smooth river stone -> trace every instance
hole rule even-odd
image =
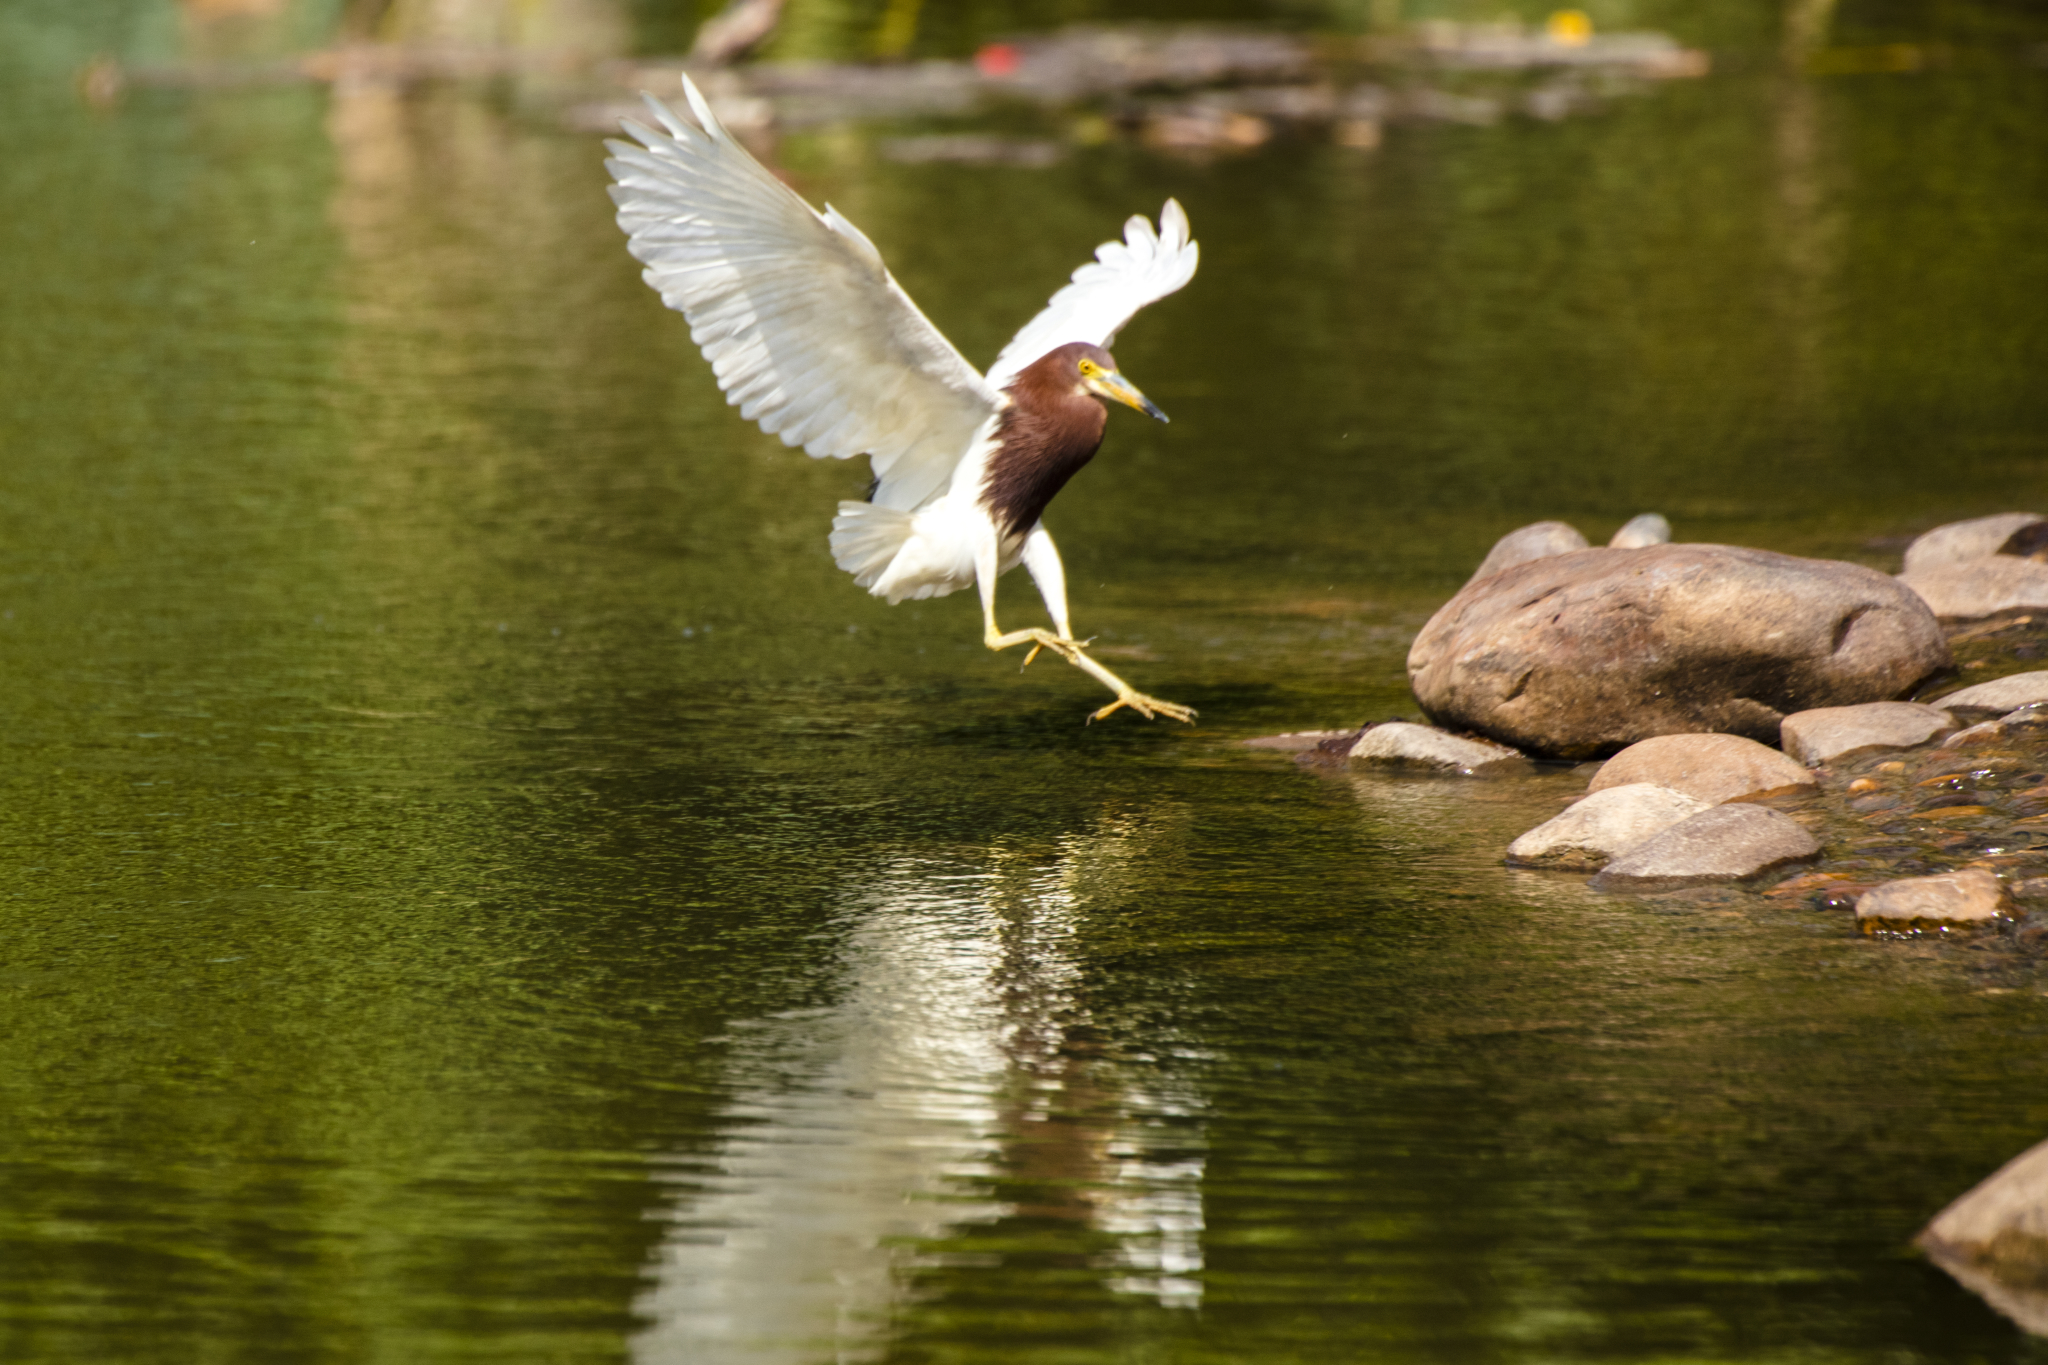
[[[1994,515],[1943,525],[1923,534],[1912,542],[1904,553],[1903,572],[1908,574],[1945,565],[1980,559],[1998,553],[2016,532],[2045,519],[2037,513],[2015,512]]]
[[[2025,609],[2048,609],[2048,564],[2008,555],[1998,555],[1956,563],[1948,563],[1900,574],[1899,581],[1919,596],[1937,617],[1954,620],[1969,620]]]
[[[1388,722],[1370,727],[1348,753],[1356,761],[1471,773],[1489,765],[1523,759],[1519,751],[1488,741],[1459,736],[1431,727],[1404,722]]]
[[[1634,744],[1607,762],[1588,784],[1591,792],[1630,784],[1649,783],[1673,789],[1712,804],[1770,795],[1816,785],[1817,778],[1800,763],[1751,739],[1725,734],[1663,735]]]
[[[1468,585],[1520,564],[1588,548],[1589,543],[1584,535],[1574,527],[1561,521],[1544,521],[1522,527],[1508,533],[1497,541],[1468,581]]]
[[[1810,767],[1818,767],[1842,756],[1874,749],[1916,747],[1958,727],[1949,713],[1931,706],[1905,702],[1876,702],[1847,707],[1819,708],[1789,715],[1781,725],[1781,739],[1785,752]]]
[[[1876,887],[1858,900],[1856,907],[1857,923],[1866,933],[1885,930],[1900,931],[1949,924],[1983,924],[2009,912],[2012,905],[1995,873],[1979,868],[1967,868],[1956,872],[1897,880]]]
[[[1820,855],[1820,846],[1812,834],[1791,817],[1762,806],[1747,804],[1719,805],[1685,819],[1609,863],[1589,884],[1597,891],[1642,892],[1747,880]]]
[[[2048,671],[2034,671],[2014,675],[1961,689],[1938,699],[1935,704],[1961,718],[1973,719],[2002,715],[2020,707],[2048,701]]]
[[[1515,865],[1591,872],[1683,820],[1710,808],[1710,804],[1680,791],[1647,783],[1635,783],[1594,791],[1557,816],[1518,837],[1507,849],[1507,861]]]
[[[2041,1142],[2016,1157],[1942,1210],[1915,1239],[1938,1265],[2028,1332],[2048,1336],[2048,1142]]]
[[[1545,757],[1593,758],[1655,735],[1720,731],[1775,743],[1784,714],[1820,707],[1895,699],[1951,662],[1946,639],[1927,605],[1896,580],[1860,565],[1726,546],[1670,543],[1636,550],[1588,549],[1522,563],[1467,585],[1433,616],[1412,645],[1407,665],[1416,697],[1435,724],[1482,734]]]
[[[1673,537],[1669,521],[1659,513],[1643,513],[1633,518],[1618,529],[1608,543],[1609,548],[1636,549],[1652,545],[1669,543]]]

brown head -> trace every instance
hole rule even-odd
[[[1075,342],[1056,348],[1019,374],[1012,389],[1028,375],[1051,387],[1062,388],[1075,397],[1090,395],[1122,403],[1164,422],[1170,419],[1118,372],[1115,360],[1105,348],[1091,343]]]
[[[1106,411],[1098,398],[1112,399],[1167,422],[1166,415],[1118,373],[1113,357],[1102,346],[1077,341],[1056,348],[1019,372],[1006,389],[1011,401],[998,422],[998,446],[986,467],[983,500],[1002,527],[1019,534],[1035,523],[1050,500],[1093,455],[1100,445],[1106,424]]]

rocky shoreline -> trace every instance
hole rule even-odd
[[[1981,979],[2038,979],[2048,953],[2048,669],[2027,666],[2048,656],[2048,517],[2015,512],[1939,527],[1911,543],[1896,578],[1859,565],[1721,546],[1671,544],[1663,517],[1639,516],[1600,549],[1563,522],[1538,523],[1503,536],[1471,579],[1419,632],[1409,656],[1410,679],[1429,724],[1404,720],[1240,741],[1328,771],[1371,766],[1449,780],[1504,778],[1570,762],[1588,781],[1562,812],[1517,836],[1501,853],[1507,864],[1586,878],[1594,891],[1622,895],[1745,896],[1852,917],[1854,929],[1878,938],[1965,937]],[[1918,1237],[1931,1259],[2027,1331],[2048,1336],[2048,1141],[2010,1161],[1936,1217]]]
[[[1408,666],[1427,724],[1403,720],[1242,741],[1321,767],[1377,766],[1453,778],[1494,777],[1574,761],[1589,777],[1584,795],[1501,851],[1509,864],[1587,876],[1596,891],[1642,894],[1721,884],[1820,909],[1850,910],[1863,933],[1906,936],[1968,929],[2001,933],[2029,953],[2048,941],[2048,669],[2008,673],[2048,645],[2048,563],[2048,517],[2014,512],[1936,528],[1912,543],[1897,578],[1857,565],[1726,546],[1673,544],[1664,518],[1646,513],[1597,549],[1564,522],[1541,522],[1503,536],[1471,579],[1416,636]],[[1973,685],[1969,673],[2005,674]]]

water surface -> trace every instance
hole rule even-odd
[[[1103,698],[1072,669],[987,655],[970,595],[889,609],[831,567],[824,533],[866,470],[804,459],[740,422],[621,247],[595,146],[505,90],[141,92],[94,111],[66,83],[114,22],[28,4],[0,22],[11,151],[0,163],[0,982],[0,1355],[10,1360],[515,1361],[2036,1361],[2045,1352],[1909,1250],[1928,1215],[2048,1128],[2048,982],[1986,983],[1966,946],[1865,943],[1837,918],[1736,897],[1639,903],[1498,864],[1502,846],[1578,789],[1569,772],[1500,784],[1319,777],[1233,747],[1238,736],[1407,714],[1406,642],[1502,531],[1557,516],[1601,538],[1639,510],[1664,511],[1684,536],[1895,565],[1897,538],[1947,518],[2041,504],[2048,443],[2048,74],[2002,59],[1910,76],[1788,81],[1758,58],[1561,125],[1397,128],[1377,154],[1292,142],[1250,158],[1177,162],[1116,142],[1043,170],[889,164],[858,128],[787,140],[782,164],[868,231],[939,326],[982,362],[1121,218],[1179,196],[1204,244],[1202,274],[1127,330],[1118,360],[1175,421],[1113,415],[1106,450],[1053,507],[1077,618],[1140,687],[1202,708],[1199,727],[1079,722]],[[1005,625],[1039,619],[1022,576],[1003,582]]]

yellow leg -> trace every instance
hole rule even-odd
[[[992,537],[977,547],[977,581],[984,611],[985,645],[997,651],[1028,642],[1032,647],[1022,664],[1026,668],[1041,650],[1050,649],[1112,690],[1117,700],[1090,714],[1089,721],[1101,720],[1126,705],[1149,720],[1161,715],[1190,724],[1197,714],[1194,709],[1141,694],[1084,653],[1087,642],[1073,639],[1067,617],[1063,570],[1049,536],[1039,527],[1032,528],[1020,556],[1041,589],[1058,634],[1034,627],[1005,633],[998,629],[993,611],[997,568],[996,544]]]
[[[1041,628],[1027,628],[1002,634],[996,629],[991,615],[985,635],[986,647],[998,651],[1028,642],[1032,647],[1023,664],[1027,667],[1040,650],[1050,649],[1116,693],[1116,700],[1091,714],[1088,721],[1101,720],[1126,705],[1149,720],[1161,715],[1186,723],[1193,723],[1197,713],[1194,709],[1140,693],[1085,653],[1083,642],[1056,635]]]

